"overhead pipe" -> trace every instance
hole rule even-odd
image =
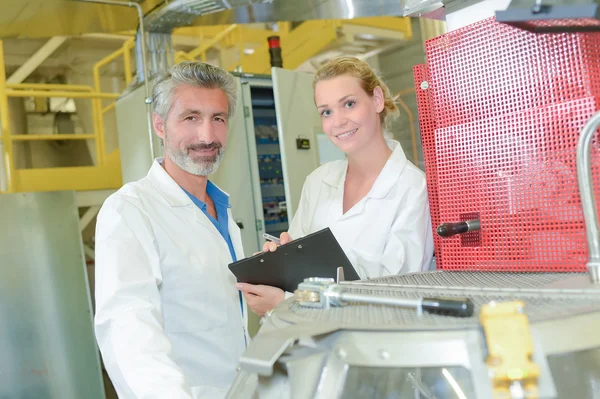
[[[136,8],[138,14],[140,39],[142,51],[141,50],[143,77],[142,77],[145,89],[145,101],[147,109],[147,119],[151,158],[152,162],[154,159],[154,148],[152,122],[152,102],[148,71],[146,56],[147,52],[145,32],[143,19],[144,17],[142,7],[137,3],[129,1],[103,0],[71,0],[82,2],[104,4],[118,6],[123,6]],[[140,78],[138,75],[138,81]]]

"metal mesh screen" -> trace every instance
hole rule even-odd
[[[490,18],[427,41],[426,51],[434,104],[437,129],[502,115],[508,115],[538,107],[542,107],[600,95],[600,92],[592,92],[592,83],[600,79],[597,54],[600,37],[599,33],[570,33],[546,35],[539,35],[497,22]]]
[[[496,22],[491,18],[428,41],[426,47],[428,64],[414,69],[426,164],[434,224],[466,220],[466,215],[479,214],[482,229],[476,236],[436,239],[436,253],[441,259],[437,268],[450,270],[528,271],[584,271],[587,254],[583,217],[578,190],[575,157],[580,130],[600,106],[600,33],[536,34]],[[600,196],[600,148],[596,138],[593,147],[593,172],[596,196]],[[427,80],[429,84],[428,90],[422,90],[421,82]]]
[[[510,273],[468,272],[462,272],[458,271],[448,272],[437,271],[435,272],[410,274],[389,276],[378,278],[368,280],[368,283],[401,285],[405,286],[424,287],[455,287],[468,289],[471,288],[483,288],[487,287],[492,288],[514,289],[529,288],[540,288],[557,281],[573,276],[580,275],[576,273],[567,274],[563,273],[520,273],[516,272]],[[345,282],[352,285],[363,284],[365,282],[358,281],[356,282]]]
[[[514,287],[537,287],[566,277],[565,274],[532,274],[435,272],[409,276],[394,276],[378,279],[380,283],[391,284],[407,282],[423,284],[423,287],[406,287],[346,285],[346,289],[353,293],[392,297],[415,298],[434,296],[450,297],[467,296],[475,303],[475,315],[479,313],[481,306],[492,301],[504,301],[521,300],[526,303],[525,312],[532,322],[565,317],[592,312],[600,312],[600,290],[583,293],[560,293],[556,290],[547,290],[507,291],[504,284]],[[388,306],[355,304],[345,307],[326,309],[315,309],[302,307],[296,302],[291,302],[290,311],[298,316],[321,322],[338,322],[347,327],[379,327],[388,326],[400,329],[429,328],[442,328],[447,329],[456,328],[479,327],[479,317],[461,318],[433,315],[425,313],[420,316],[413,310]],[[454,287],[460,286],[465,288],[459,290],[436,286],[442,282]],[[488,286],[484,291],[467,287],[477,287]]]

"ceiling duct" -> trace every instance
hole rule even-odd
[[[251,6],[255,3],[260,3],[273,0],[177,0],[168,3],[159,9],[146,16],[144,22],[148,31],[153,32],[170,33],[174,29],[178,27],[195,25],[195,21],[201,16],[216,13],[238,7],[247,6]]]
[[[396,0],[180,0],[176,0],[147,16],[145,20],[146,29],[152,32],[169,32],[176,27],[194,25],[217,25],[272,22],[283,21],[299,21],[319,19],[350,19],[360,17],[383,16],[404,16],[404,1]]]

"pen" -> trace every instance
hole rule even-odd
[[[264,233],[262,234],[263,238],[264,238],[277,244],[278,245],[280,245],[280,239],[279,239],[276,237],[266,233]]]

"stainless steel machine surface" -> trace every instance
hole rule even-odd
[[[414,310],[382,305],[352,304],[336,308],[322,309],[303,306],[294,297],[285,301],[263,320],[263,326],[242,358],[239,375],[229,394],[230,398],[460,398],[492,398],[500,383],[493,373],[498,365],[518,364],[520,354],[527,354],[527,343],[531,342],[532,369],[539,372],[532,389],[524,377],[510,390],[512,397],[529,397],[552,398],[570,397],[597,398],[600,393],[600,336],[594,333],[600,326],[600,288],[590,283],[587,274],[459,272],[438,272],[386,277],[366,281],[341,283],[346,292],[396,298],[447,297],[469,297],[475,305],[474,317],[460,318],[418,313]],[[503,312],[493,315],[489,311],[515,301],[522,303],[515,314]],[[498,321],[495,327],[490,325],[490,320]]]

